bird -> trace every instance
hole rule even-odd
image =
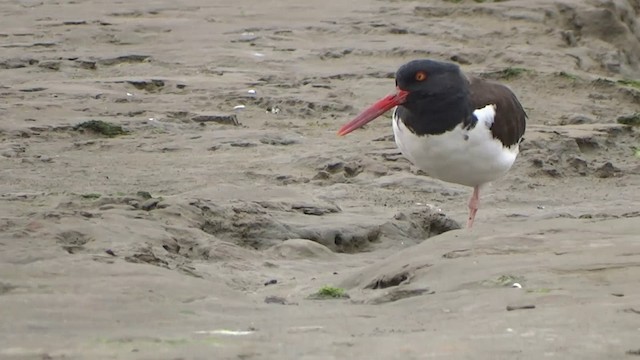
[[[468,203],[469,213],[466,228],[472,228],[479,207],[481,187],[505,175],[516,161],[526,128],[527,115],[522,105],[512,90],[505,84],[465,74],[457,64],[430,59],[417,59],[400,66],[395,75],[396,91],[377,101],[339,129],[338,136],[344,136],[372,121],[393,108],[392,125],[395,142],[404,157],[431,177],[447,182],[472,187],[473,191]]]

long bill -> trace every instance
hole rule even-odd
[[[343,136],[361,127],[375,119],[394,107],[404,103],[409,92],[398,88],[395,93],[389,95],[384,98],[379,100],[361,113],[355,118],[340,128],[338,132],[338,136]]]

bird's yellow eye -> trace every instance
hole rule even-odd
[[[415,75],[415,79],[418,81],[422,81],[426,80],[427,76],[427,74],[423,71],[418,71]]]

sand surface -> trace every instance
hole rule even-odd
[[[7,0],[0,5],[0,359],[640,359],[640,135],[637,127],[618,124],[618,117],[640,113],[640,7],[639,1],[405,1],[343,0],[307,1],[187,0],[183,1]],[[335,131],[363,108],[393,90],[393,75],[399,64],[424,57],[458,62],[466,72],[501,81],[514,88],[530,117],[520,156],[509,174],[484,189],[474,230],[458,229],[465,221],[470,188],[436,181],[415,169],[395,149],[389,120],[379,120],[343,139]],[[76,126],[92,119],[120,125],[129,133],[110,138]],[[326,285],[344,289],[348,297],[316,299],[311,295]]]

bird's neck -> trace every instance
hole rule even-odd
[[[476,120],[473,115],[473,111],[470,99],[468,93],[462,92],[458,92],[453,94],[445,94],[438,96],[423,97],[417,101],[411,101],[397,107],[395,115],[403,121],[404,125],[417,135],[437,135],[451,130],[462,123],[469,126],[474,126]]]

